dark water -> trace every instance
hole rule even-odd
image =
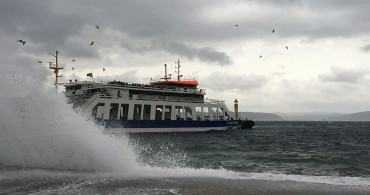
[[[170,166],[163,158],[177,159],[177,164],[185,167],[218,169],[219,167],[237,172],[271,173],[293,175],[329,176],[352,177],[370,177],[370,122],[257,122],[257,126],[250,130],[238,130],[223,132],[214,132],[195,134],[138,135],[131,136],[131,140],[137,143],[143,161],[154,166]],[[187,154],[182,158],[174,155]]]
[[[132,135],[110,135],[129,142],[137,156],[138,168],[142,172],[129,175],[120,172],[59,169],[54,169],[38,167],[0,166],[0,194],[22,194],[26,193],[43,194],[105,194],[109,193],[114,194],[370,194],[370,122],[257,122],[255,127],[251,130],[239,130],[190,134]],[[124,162],[118,161],[124,167]]]

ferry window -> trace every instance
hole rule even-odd
[[[179,120],[183,120],[185,115],[184,114],[184,110],[182,106],[175,106],[176,114],[176,119]]]
[[[104,110],[104,105],[106,104],[102,103],[98,103],[92,110],[92,114],[93,118],[101,119],[103,118]]]
[[[219,118],[222,120],[224,120],[224,109],[222,108],[220,108],[218,109],[219,113]]]
[[[162,120],[163,106],[161,105],[157,105],[156,107],[155,120]]]
[[[112,120],[117,120],[118,116],[118,110],[119,104],[117,103],[112,103],[110,106],[110,110],[109,119]]]
[[[228,113],[226,112],[225,111],[225,116],[226,120],[230,120],[230,117]]]
[[[204,117],[205,120],[209,120],[209,112],[208,107],[203,107],[203,111]]]
[[[144,110],[143,116],[143,120],[150,120],[151,105],[144,105],[144,109],[143,112]]]
[[[142,105],[140,104],[135,104],[134,107],[133,120],[141,120]]]
[[[218,109],[214,107],[212,107],[213,118],[216,119],[218,119]]]
[[[190,107],[185,106],[184,108],[186,113],[186,119],[188,120],[192,120],[193,118],[192,111]]]
[[[197,120],[201,120],[202,118],[202,112],[201,107],[195,107],[196,117]]]
[[[171,120],[171,110],[172,106],[165,106],[165,109],[164,120]]]
[[[128,116],[128,112],[129,104],[121,104],[120,111],[120,119],[123,120],[127,120]]]

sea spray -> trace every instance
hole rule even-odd
[[[189,159],[179,139],[182,139],[176,134],[164,134],[162,135],[130,135],[129,138],[130,145],[133,147],[137,155],[139,156],[138,161],[143,165],[147,165],[152,167],[173,168],[183,168],[188,167],[189,163]]]
[[[112,136],[102,134],[102,131],[90,121],[82,117],[72,110],[71,106],[66,104],[65,99],[62,94],[55,93],[55,89],[45,88],[42,82],[24,75],[16,74],[10,72],[1,77],[0,112],[0,165],[39,168],[83,170],[106,171],[118,171],[125,173],[139,171],[136,161],[136,156],[124,137],[119,140]]]

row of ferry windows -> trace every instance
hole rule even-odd
[[[203,120],[207,120],[211,119],[216,120],[229,120],[230,116],[221,108],[213,107],[210,108],[212,112],[209,112],[209,107],[195,107],[194,112],[190,107],[184,106],[174,106],[174,111],[171,105],[154,105],[152,111],[152,105],[133,104],[133,109],[130,114],[133,118],[129,117],[129,104],[125,104],[111,103],[110,105],[109,112],[105,111],[105,103],[100,103],[94,107],[92,113],[93,117],[99,119],[122,120]],[[104,117],[105,114],[109,114],[108,116]],[[210,118],[210,114],[212,115]]]

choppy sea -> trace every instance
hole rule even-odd
[[[133,135],[115,134],[104,134],[102,129],[74,111],[65,101],[63,94],[56,94],[54,90],[41,88],[34,81],[24,80],[12,80],[16,83],[10,88],[0,88],[8,93],[0,93],[0,194],[370,194],[370,122],[256,122],[256,126],[250,130],[238,130],[188,134]]]

